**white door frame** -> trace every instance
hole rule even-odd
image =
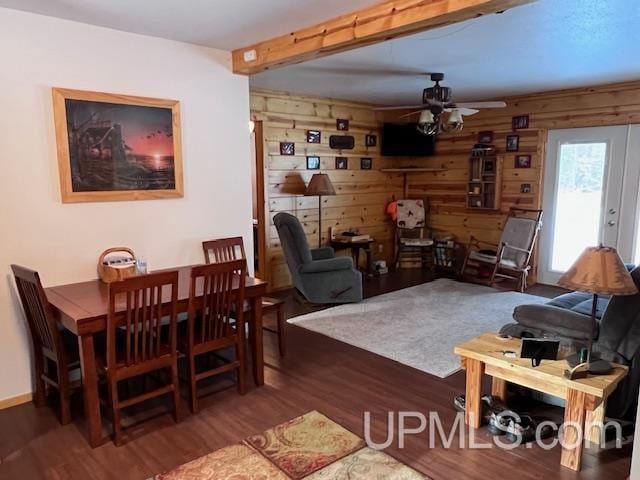
[[[628,136],[623,185],[622,205],[620,212],[620,217],[622,220],[620,226],[618,250],[621,257],[625,262],[634,263],[639,259],[635,259],[635,254],[638,248],[637,242],[640,241],[640,235],[637,234],[640,228],[640,125],[630,125],[628,128]]]
[[[607,154],[603,182],[604,193],[602,202],[600,223],[615,222],[609,228],[601,227],[601,237],[599,241],[615,247],[618,243],[618,225],[621,212],[622,192],[620,188],[615,188],[616,184],[620,185],[624,176],[625,164],[627,152],[627,140],[629,136],[629,126],[618,126],[598,127],[552,130],[548,131],[547,156],[545,164],[543,196],[543,206],[546,220],[541,231],[539,263],[538,265],[539,281],[546,284],[556,284],[563,272],[555,272],[551,270],[552,244],[554,236],[555,214],[555,205],[557,196],[559,147],[563,144],[580,143],[607,143]],[[622,160],[611,161],[616,156]]]

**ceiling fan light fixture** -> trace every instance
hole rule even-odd
[[[426,109],[427,110],[424,110],[420,113],[420,117],[418,123],[425,124],[435,123],[435,118],[433,114],[430,110]]]
[[[461,112],[457,109],[453,109],[449,114],[447,119],[440,122],[441,123],[440,128],[441,131],[449,133],[456,133],[462,131],[464,124],[463,116]]]
[[[430,110],[427,109],[422,111],[416,127],[418,131],[424,135],[430,136],[434,135],[438,132],[439,128],[439,116],[435,116]]]

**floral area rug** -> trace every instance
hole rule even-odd
[[[317,411],[313,411],[246,439],[242,443],[223,448],[153,478],[158,480],[320,480],[428,480],[428,478],[384,453],[366,447],[363,440]]]

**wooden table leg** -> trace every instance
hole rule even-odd
[[[586,411],[585,428],[585,439],[594,447],[599,447],[604,433],[604,425],[606,405],[606,400],[601,399],[596,401],[595,409]]]
[[[496,377],[492,377],[492,384],[491,395],[495,397],[499,398],[502,403],[506,403],[507,399],[507,388],[508,382],[502,379]]]
[[[98,387],[98,378],[93,335],[90,334],[79,337],[80,356],[82,377],[84,404],[84,412],[87,420],[89,433],[89,442],[91,447],[95,448],[103,443],[102,425]]]
[[[572,389],[567,389],[567,393],[563,431],[563,445],[560,464],[577,472],[581,469],[582,455],[584,443],[584,432],[586,412],[586,394]]]
[[[262,297],[254,297],[252,300],[252,321],[249,329],[253,329],[250,336],[251,340],[252,356],[253,362],[254,378],[256,385],[260,386],[264,384],[264,363],[263,340]]]
[[[372,256],[372,252],[370,247],[365,250],[366,262],[366,272],[368,277],[372,277],[374,272],[373,271]]]
[[[484,370],[484,363],[474,359],[466,358],[466,384],[465,407],[465,423],[474,428],[478,428],[481,426],[482,418],[481,399],[482,391],[482,381]]]

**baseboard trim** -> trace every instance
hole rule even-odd
[[[31,392],[27,393],[8,398],[6,399],[0,400],[0,410],[2,410],[26,403],[30,402],[33,398],[33,394]]]

